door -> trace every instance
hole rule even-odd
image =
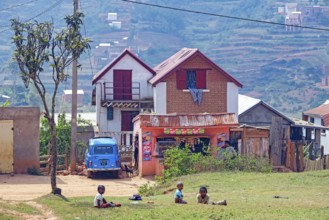
[[[13,171],[13,121],[11,120],[0,120],[0,173],[12,173]]]
[[[133,131],[133,124],[132,119],[140,113],[137,111],[121,111],[121,117],[122,115],[121,124],[121,131]]]
[[[113,86],[114,100],[131,100],[132,98],[132,70],[114,70],[113,74]]]

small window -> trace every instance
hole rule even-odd
[[[314,117],[310,117],[310,122],[313,123],[314,123]]]
[[[182,89],[189,89],[187,88],[196,89],[206,89],[206,70],[201,70],[203,69],[198,70],[194,70],[190,69],[192,70],[180,70],[176,72],[176,79],[177,89],[181,90]]]
[[[321,119],[321,125],[324,126],[324,121],[325,120]]]
[[[194,70],[188,70],[187,73],[187,83],[186,87],[189,88],[193,88],[193,89],[197,88],[196,85],[196,71]]]
[[[113,154],[113,146],[98,146],[94,148],[94,154]]]

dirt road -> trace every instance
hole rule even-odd
[[[97,190],[97,186],[101,184],[106,186],[106,196],[130,196],[133,194],[137,193],[138,187],[150,181],[153,184],[153,180],[139,177],[119,179],[115,179],[107,177],[100,177],[93,179],[89,179],[84,176],[70,175],[68,176],[57,176],[57,186],[62,189],[62,193],[65,197],[94,196]],[[0,175],[0,199],[15,201],[24,201],[31,200],[50,193],[51,189],[50,184],[50,176],[16,175],[12,176],[8,175]]]

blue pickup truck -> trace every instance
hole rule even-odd
[[[93,138],[89,140],[89,149],[86,150],[85,155],[85,163],[87,171],[87,178],[91,178],[95,172],[112,172],[117,178],[121,169],[121,165],[120,156],[117,144],[114,138],[108,137],[96,137],[98,138]]]

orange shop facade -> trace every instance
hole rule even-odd
[[[163,155],[164,151],[169,147],[181,147],[187,146],[195,152],[199,152],[204,147],[209,147],[213,156],[217,156],[217,152],[218,148],[224,145],[225,140],[229,140],[229,129],[232,127],[238,127],[238,122],[235,113],[218,113],[216,114],[170,114],[166,115],[148,114],[140,114],[133,119],[134,127],[134,135],[139,152],[138,165],[140,176],[161,175],[164,168],[163,163],[164,160]]]

